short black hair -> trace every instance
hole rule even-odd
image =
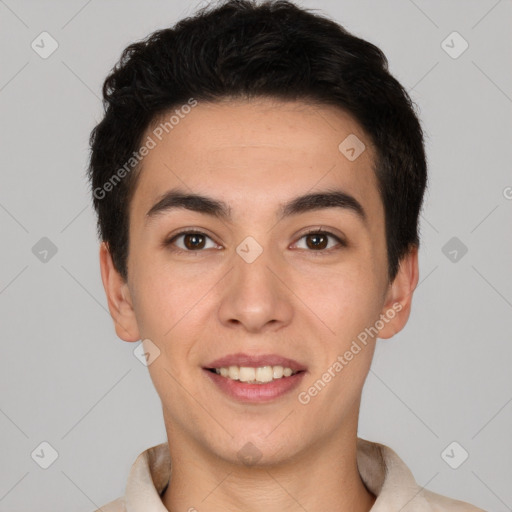
[[[384,205],[389,282],[396,277],[400,261],[413,247],[419,247],[418,222],[427,180],[427,169],[422,129],[412,101],[405,89],[389,72],[387,58],[377,46],[353,35],[333,20],[284,0],[229,0],[208,5],[172,27],[155,31],[144,40],[129,44],[103,83],[104,118],[93,129],[90,136],[90,161],[88,170],[94,206],[98,216],[98,236],[107,244],[117,271],[126,281],[129,240],[129,205],[135,189],[140,168],[136,155],[146,131],[155,121],[175,107],[195,101],[219,102],[228,99],[249,99],[263,97],[335,106],[350,114],[369,136],[376,155],[374,166],[380,196]]]

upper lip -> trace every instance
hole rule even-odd
[[[225,356],[210,362],[205,368],[209,369],[227,367],[231,366],[248,367],[279,366],[287,367],[294,371],[302,371],[306,370],[306,366],[292,359],[275,354],[270,354],[252,355],[241,353],[236,353]]]

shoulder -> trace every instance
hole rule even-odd
[[[120,497],[102,506],[98,509],[97,509],[93,512],[126,512],[126,510],[125,501],[123,497]]]
[[[422,491],[422,495],[429,505],[432,512],[487,512],[482,509],[463,501],[458,500],[423,489]]]

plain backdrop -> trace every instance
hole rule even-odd
[[[90,130],[102,119],[101,85],[126,45],[193,12],[199,3],[180,0],[114,0],[30,1],[0,0],[0,134],[1,152],[0,223],[0,303],[2,343],[0,362],[0,511],[87,512],[123,494],[130,466],[141,451],[166,440],[160,402],[145,367],[133,354],[137,343],[123,343],[115,334],[100,279],[95,221],[85,175]],[[416,105],[425,130],[430,180],[421,222],[420,278],[408,326],[391,340],[380,340],[363,395],[359,436],[391,446],[409,466],[420,486],[497,512],[512,511],[512,271],[512,158],[511,2],[491,0],[409,1],[304,0],[298,3],[330,15],[350,31],[378,45],[388,57],[391,71],[407,89]],[[41,54],[57,45],[56,50],[44,59]]]

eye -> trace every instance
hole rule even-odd
[[[184,231],[177,234],[165,242],[166,246],[176,245],[178,249],[187,252],[198,252],[203,249],[216,248],[217,246],[209,236],[202,232],[193,230]],[[207,238],[214,244],[208,248],[206,243]],[[182,239],[182,245],[175,243],[178,239]]]
[[[194,230],[183,231],[173,236],[168,240],[164,242],[164,246],[173,246],[171,250],[180,250],[184,252],[201,252],[201,249],[218,248],[217,244],[207,235],[203,232]],[[340,247],[346,247],[347,245],[341,238],[328,231],[316,228],[302,235],[299,240],[306,239],[306,247],[298,247],[313,252],[329,252],[336,247],[329,247],[329,239],[334,240]],[[212,244],[208,247],[207,240],[210,240]]]
[[[310,249],[314,252],[319,252],[324,251],[328,252],[333,248],[332,246],[328,248],[329,242],[329,238],[335,240],[340,246],[345,247],[347,244],[339,237],[330,232],[320,229],[316,229],[308,232],[303,235],[299,240],[306,239],[306,247],[301,247],[306,249]]]

